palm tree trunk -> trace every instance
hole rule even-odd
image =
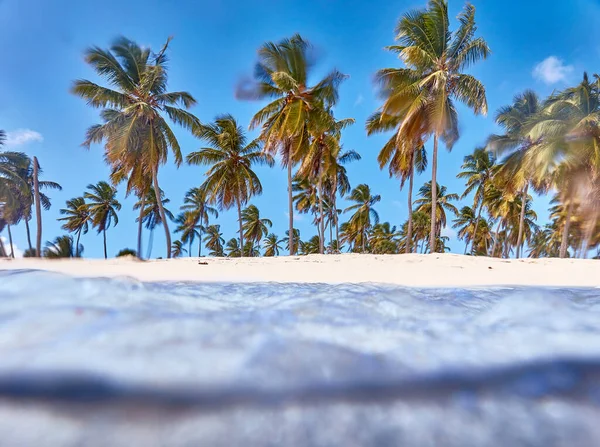
[[[413,227],[412,204],[412,197],[414,177],[414,152],[413,155],[413,159],[409,175],[408,201],[408,222],[406,246],[405,253],[409,254],[412,253],[412,237]]]
[[[291,160],[288,160],[287,170],[288,192],[288,202],[289,224],[289,237],[290,245],[289,243],[290,256],[295,255],[294,227],[293,216],[293,203],[292,180],[292,165]]]
[[[79,257],[79,245],[82,228],[78,228],[80,229],[77,232],[76,249],[75,257]]]
[[[198,255],[199,259],[201,257],[202,239],[202,231],[200,228],[199,233],[199,246]]]
[[[245,256],[244,255],[244,248],[243,231],[242,216],[241,207],[241,203],[239,197],[236,199],[238,212],[239,231],[240,249],[241,257]]]
[[[10,248],[11,252],[10,257],[15,258],[14,251],[13,242],[10,225],[8,224],[7,223],[7,228],[9,239]]]
[[[567,214],[565,224],[563,231],[561,244],[560,251],[560,258],[565,258],[567,253],[568,243],[569,230],[572,212],[573,204],[573,200],[569,200],[567,208]]]
[[[106,233],[106,229],[105,227],[103,231],[103,235],[104,253],[105,259],[107,259],[107,250]]]
[[[30,252],[32,249],[31,237],[29,223],[30,217],[25,219],[26,232],[27,236],[28,245]]]
[[[471,250],[471,254],[473,255],[475,251],[477,234],[480,220],[481,214],[483,207],[483,197],[480,205],[476,219],[476,223],[474,231],[472,245]],[[466,250],[465,253],[466,255]]]
[[[37,226],[36,245],[36,256],[41,257],[42,226],[41,207],[40,199],[39,182],[39,165],[37,157],[33,156],[33,172],[34,192],[34,196],[36,211]]]
[[[323,200],[322,181],[320,176],[319,178],[318,186],[319,202],[319,216],[320,214],[319,231],[320,235],[319,240],[319,250],[320,254],[324,254],[324,239],[325,235],[324,220],[323,204]]]
[[[153,170],[153,181],[155,192],[157,199],[157,203],[159,210],[160,217],[165,231],[167,250],[167,259],[171,259],[171,237],[165,212],[161,197],[160,189],[157,176],[158,166],[156,165]]]
[[[502,220],[500,219],[497,226],[495,234],[494,242],[492,248],[491,257],[494,257],[496,250],[499,238],[499,233]]]
[[[149,238],[148,245],[147,254],[146,258],[149,259],[151,258],[151,255],[153,247],[153,239],[154,229],[155,227],[154,226],[150,228]]]
[[[521,206],[522,207],[520,215],[519,228],[517,244],[516,258],[521,258],[521,253],[523,241],[524,223],[525,214],[527,198],[527,195],[529,184],[528,182],[523,190],[521,201],[522,201]]]
[[[142,201],[139,214],[138,221],[138,225],[137,248],[137,253],[139,258],[142,259],[142,244],[143,220],[143,216],[145,205],[146,195],[146,191],[142,191]]]
[[[588,251],[589,243],[593,235],[594,230],[596,226],[598,217],[594,208],[593,217],[588,223],[588,227],[587,227],[581,251],[581,257],[585,259]]]
[[[5,249],[4,244],[1,237],[0,238],[0,257],[7,257]]]
[[[437,135],[434,135],[434,143],[432,161],[432,177],[431,190],[432,198],[431,207],[432,205],[431,214],[431,218],[430,239],[429,243],[430,251],[432,254],[436,252],[436,234],[437,227],[436,223],[437,201],[437,167],[438,145],[438,139]]]

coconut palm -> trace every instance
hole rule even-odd
[[[226,243],[225,248],[228,257],[242,257],[243,255],[241,247],[239,244],[239,240],[235,238],[232,238]]]
[[[199,245],[198,256],[201,257],[202,241],[202,234],[203,230],[209,223],[209,215],[213,214],[214,218],[218,218],[218,212],[216,208],[210,206],[206,196],[206,191],[199,187],[195,187],[187,191],[184,200],[184,204],[181,208],[182,210],[191,212],[195,219],[197,226],[198,224],[199,240]],[[190,244],[190,256],[191,254],[191,242]]]
[[[149,187],[144,195],[134,204],[133,209],[136,210],[140,210],[140,216],[135,220],[141,219],[146,229],[150,230],[147,257],[148,259],[151,255],[153,242],[153,233],[156,227],[165,224],[162,219],[163,215],[172,221],[174,220],[174,216],[171,211],[164,207],[170,202],[170,199],[164,198],[164,193],[161,189],[160,194],[161,200],[158,200],[154,187]]]
[[[89,127],[84,145],[88,147],[93,143],[105,142],[106,158],[113,168],[129,174],[130,183],[143,183],[139,179],[151,177],[154,190],[160,190],[158,179],[159,166],[166,163],[170,150],[178,167],[183,162],[179,143],[166,118],[189,130],[195,129],[201,122],[187,110],[197,102],[188,92],[167,92],[168,73],[166,53],[170,38],[157,54],[124,37],[119,37],[108,51],[94,46],[86,51],[85,60],[108,84],[108,88],[87,80],[76,80],[71,88],[74,94],[85,99],[90,106],[102,109],[101,116],[103,123]],[[160,200],[158,206],[166,236],[167,258],[171,255],[171,240],[166,215]],[[128,184],[128,192],[133,186]]]
[[[271,220],[265,218],[261,218],[259,210],[255,205],[250,205],[242,211],[242,216],[244,236],[245,239],[253,244],[259,245],[261,240],[269,233],[268,229],[273,225]]]
[[[494,155],[484,148],[476,148],[474,152],[464,157],[463,165],[461,167],[462,171],[456,177],[466,179],[466,188],[460,199],[465,199],[471,192],[475,191],[473,208],[470,210],[476,210],[477,215],[474,220],[475,224],[472,235],[478,235],[478,227],[481,220],[481,214],[485,204],[485,192],[497,171]],[[472,248],[472,253],[476,244],[475,238],[466,239],[465,254],[467,253],[469,239],[473,243]]]
[[[54,241],[46,243],[46,248],[44,249],[43,256],[51,259],[80,257],[84,250],[83,245],[75,246],[72,236],[66,234],[65,236],[57,237]]]
[[[83,197],[79,197],[68,200],[66,203],[66,208],[59,210],[60,214],[66,216],[57,220],[59,221],[63,221],[62,229],[67,231],[76,233],[77,237],[75,245],[76,251],[75,256],[79,257],[78,249],[80,245],[80,237],[82,233],[87,234],[89,227],[89,222],[91,217],[89,209]]]
[[[362,252],[366,252],[367,233],[371,226],[379,222],[379,216],[373,206],[381,200],[381,195],[372,195],[369,185],[361,184],[352,190],[348,198],[352,202],[356,203],[344,209],[344,213],[354,211],[349,221],[349,225],[357,230],[361,235]]]
[[[180,242],[189,244],[189,255],[191,258],[192,252],[191,253],[192,244],[197,236],[200,240],[199,242],[200,248],[202,243],[201,238],[202,226],[198,224],[197,214],[191,211],[187,211],[179,214],[175,220],[177,224],[175,231],[175,233],[182,233]],[[201,252],[199,249],[199,257],[201,256]]]
[[[194,165],[209,165],[210,168],[206,174],[207,178],[201,187],[205,192],[209,203],[216,204],[219,209],[225,210],[237,205],[238,214],[240,247],[244,247],[244,241],[242,215],[242,208],[253,196],[262,194],[262,186],[258,177],[252,169],[254,165],[264,165],[273,166],[274,162],[272,155],[260,151],[260,142],[256,140],[248,143],[244,131],[230,114],[216,117],[215,123],[201,126],[198,132],[198,136],[210,143],[213,147],[203,148],[198,151],[190,153],[187,157],[187,163]]]
[[[175,259],[179,257],[183,254],[187,253],[187,251],[184,247],[182,241],[178,240],[175,240],[172,246],[172,255]]]
[[[258,61],[254,70],[255,80],[248,88],[242,87],[238,89],[238,96],[247,99],[274,99],[255,114],[250,124],[251,129],[261,126],[261,138],[265,143],[265,150],[271,154],[279,151],[283,166],[287,168],[288,180],[288,191],[289,233],[293,232],[293,197],[292,190],[293,168],[303,157],[308,145],[308,128],[311,114],[320,110],[326,110],[335,105],[338,98],[338,85],[347,77],[335,70],[310,87],[309,79],[314,62],[311,45],[297,34],[276,43],[267,42],[258,49]],[[296,254],[291,250],[290,255]]]
[[[382,115],[391,115],[401,119],[397,138],[408,146],[417,147],[432,134],[433,138],[431,203],[437,202],[437,159],[439,138],[444,142],[449,151],[458,138],[458,116],[454,101],[461,102],[478,114],[487,114],[487,104],[484,86],[474,77],[463,72],[478,60],[487,58],[490,51],[483,38],[476,38],[475,7],[468,3],[459,16],[459,28],[452,33],[449,29],[448,5],[446,0],[429,0],[426,9],[407,13],[399,20],[396,30],[398,44],[387,48],[395,52],[406,67],[380,70],[376,77],[380,85],[385,101],[381,109]],[[435,252],[437,217],[432,207],[430,239],[431,253]]]
[[[427,182],[419,189],[419,198],[415,202],[418,211],[428,213],[430,214],[435,213],[436,226],[434,230],[438,238],[441,234],[441,230],[447,226],[447,211],[454,215],[458,214],[458,209],[450,202],[457,201],[459,198],[458,194],[452,193],[447,193],[447,187],[438,185],[436,187],[436,194],[437,200],[435,208],[432,206],[431,198],[435,196],[431,193],[432,187],[431,182]],[[431,235],[429,238],[431,244]],[[432,211],[432,207],[436,210]]]
[[[299,229],[294,229],[293,231],[292,244],[290,244],[289,230],[286,230],[284,239],[283,240],[286,245],[287,250],[291,253],[297,253],[299,248],[300,248],[301,242],[300,233]],[[292,247],[289,246],[292,245]]]
[[[328,191],[330,205],[330,209],[333,213],[333,219],[336,230],[336,239],[339,240],[339,215],[342,211],[337,209],[337,197],[338,193],[342,198],[352,190],[349,180],[346,169],[344,165],[352,161],[359,161],[361,158],[357,151],[349,150],[333,155],[337,157],[332,162],[335,174],[325,182],[327,183],[326,191]]]
[[[286,242],[283,240],[279,240],[276,234],[270,232],[263,241],[264,256],[267,257],[279,256],[281,248],[280,244]]]
[[[91,184],[86,187],[90,191],[85,192],[84,197],[87,201],[91,222],[93,226],[97,229],[98,233],[103,233],[104,255],[107,260],[107,254],[106,233],[107,229],[118,224],[118,217],[117,212],[121,209],[121,205],[116,198],[117,190],[105,181],[101,181],[95,185]]]
[[[482,254],[486,255],[488,252],[487,246],[491,238],[491,233],[489,229],[489,224],[486,219],[477,216],[472,208],[468,206],[464,206],[460,210],[453,221],[452,227],[458,230],[457,233],[458,238],[465,241],[466,245],[472,244],[471,254]]]
[[[320,239],[318,235],[315,235],[307,241],[300,244],[301,255],[317,254],[321,253],[320,252],[320,248],[321,244]]]
[[[220,225],[211,225],[206,228],[204,242],[206,246],[209,251],[209,256],[220,257],[224,256],[224,250],[223,246],[225,241],[220,230]]]
[[[399,245],[398,246],[400,233],[397,231],[395,226],[393,226],[388,222],[383,223],[379,223],[373,226],[369,235],[369,242],[371,253],[378,254],[394,254],[398,253]]]

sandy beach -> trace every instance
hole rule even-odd
[[[375,283],[424,287],[438,287],[449,286],[462,287],[496,285],[587,287],[600,287],[600,263],[596,260],[546,259],[504,259],[466,256],[450,254],[428,255],[376,255],[342,254],[338,255],[314,255],[295,257],[253,258],[183,258],[168,260],[139,261],[129,258],[102,260],[79,259],[65,260],[16,259],[0,261],[0,270],[38,270],[61,273],[76,277],[128,277],[143,281],[253,282],[305,283]]]

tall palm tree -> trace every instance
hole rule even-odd
[[[250,242],[259,246],[262,239],[269,233],[269,229],[273,225],[271,220],[265,218],[261,218],[259,210],[255,205],[250,205],[242,211],[242,216],[244,236],[247,242]]]
[[[271,233],[266,236],[264,240],[263,239],[264,256],[267,257],[279,256],[281,248],[280,244],[286,241],[282,240],[279,240],[276,234]]]
[[[200,239],[199,244],[201,248],[202,243],[201,239],[203,234],[201,234],[203,227],[198,223],[199,219],[197,214],[191,211],[185,211],[184,213],[180,213],[175,220],[178,225],[175,230],[175,234],[181,232],[181,243],[189,243],[189,256],[191,257],[192,253],[191,251],[193,242],[197,236]],[[201,249],[199,249],[199,258],[201,255]]]
[[[178,167],[183,160],[179,144],[165,116],[172,122],[190,130],[195,129],[201,122],[188,111],[196,102],[192,95],[184,91],[168,92],[167,53],[170,38],[157,54],[124,37],[119,37],[108,51],[94,46],[86,51],[85,60],[108,84],[108,88],[86,80],[78,80],[73,83],[72,92],[87,101],[88,105],[102,109],[101,115],[103,123],[89,127],[84,145],[88,147],[93,143],[105,143],[107,161],[113,166],[129,174],[130,180],[135,182],[144,177],[150,177],[155,190],[159,191],[158,172],[159,166],[166,163],[170,150]],[[167,258],[171,255],[171,238],[164,209],[160,200],[158,206],[166,236]]]
[[[223,247],[225,241],[220,230],[220,225],[211,225],[206,228],[204,241],[208,250],[210,250],[209,255],[210,256],[220,257],[224,256]]]
[[[209,203],[217,205],[219,209],[225,210],[237,205],[238,214],[240,247],[244,247],[244,241],[242,215],[242,208],[253,196],[262,194],[262,186],[258,177],[252,169],[254,165],[264,165],[273,166],[274,162],[272,155],[260,151],[260,143],[256,139],[248,144],[245,132],[231,115],[223,115],[216,118],[214,123],[201,126],[197,134],[199,138],[206,140],[212,147],[203,148],[198,151],[190,153],[187,157],[187,163],[194,165],[209,165],[210,168],[206,174],[207,178],[201,187],[206,192]]]
[[[415,200],[415,205],[417,205],[417,211],[431,214],[431,215],[435,214],[436,225],[433,229],[436,238],[441,237],[441,230],[446,227],[447,221],[447,211],[455,215],[458,214],[458,209],[450,202],[457,201],[459,198],[458,194],[452,193],[447,193],[447,188],[444,186],[437,185],[435,189],[439,192],[435,195],[431,194],[432,186],[431,182],[427,182],[419,189],[419,199]],[[436,203],[435,208],[432,204],[431,198],[435,196],[436,198]],[[431,244],[431,235],[429,235],[429,240]]]
[[[484,86],[474,77],[463,72],[470,66],[489,55],[490,51],[484,39],[480,37],[476,38],[475,7],[468,3],[458,17],[460,25],[454,32],[449,31],[448,0],[429,0],[427,9],[408,12],[399,20],[396,30],[398,44],[387,48],[396,53],[406,68],[395,68],[379,70],[376,77],[381,87],[385,101],[381,109],[382,115],[391,115],[400,118],[401,122],[398,132],[398,139],[409,146],[418,147],[419,142],[425,142],[429,136],[433,136],[431,203],[437,202],[437,160],[439,139],[445,142],[449,151],[458,138],[458,116],[454,101],[462,102],[476,114],[487,114],[487,104]],[[435,253],[437,220],[434,207],[431,209],[430,252]]]
[[[464,157],[463,165],[461,167],[462,171],[456,177],[466,179],[466,188],[460,199],[465,199],[471,192],[475,191],[474,202],[473,206],[471,210],[477,210],[476,218],[474,219],[475,225],[473,232],[474,238],[470,239],[472,242],[472,252],[474,251],[476,244],[475,238],[478,233],[478,227],[481,219],[481,215],[485,202],[485,192],[497,171],[494,155],[484,148],[476,148],[474,152]],[[465,250],[465,255],[467,252],[469,239],[467,239]]]
[[[104,255],[106,260],[107,258],[106,230],[112,226],[118,225],[118,217],[117,212],[121,209],[121,205],[116,198],[117,190],[105,181],[101,181],[95,185],[91,184],[87,186],[88,191],[84,193],[84,199],[87,199],[91,221],[93,226],[97,228],[98,233],[103,233]]]
[[[251,129],[261,126],[261,138],[265,143],[265,150],[271,154],[279,151],[283,166],[287,168],[288,191],[289,234],[293,232],[293,196],[292,192],[293,168],[302,158],[308,144],[308,127],[310,120],[310,115],[314,112],[334,106],[338,98],[338,85],[347,77],[336,70],[332,71],[314,85],[309,85],[310,72],[314,64],[314,58],[311,45],[298,34],[277,42],[267,42],[258,49],[258,60],[254,72],[254,82],[246,88],[243,86],[238,89],[238,96],[247,99],[274,99],[255,114],[250,124]],[[290,255],[296,254],[292,243]]]
[[[172,255],[175,259],[179,257],[183,254],[187,252],[183,245],[183,242],[179,240],[175,240],[173,244],[172,249]]]
[[[369,185],[361,184],[352,190],[349,196],[349,200],[356,203],[346,208],[343,212],[348,212],[353,211],[349,224],[360,232],[362,241],[362,248],[363,254],[366,250],[367,232],[373,224],[379,223],[379,216],[373,206],[381,200],[381,195],[372,195]]]
[[[133,209],[136,210],[140,210],[140,218],[146,229],[150,230],[147,258],[151,256],[153,237],[153,233],[156,227],[162,225],[167,223],[162,221],[163,215],[172,221],[175,219],[173,213],[164,206],[170,203],[170,199],[164,198],[164,192],[160,189],[160,199],[159,201],[155,190],[153,187],[149,187],[145,194],[134,204]]]
[[[72,236],[67,235],[58,237],[52,242],[47,242],[43,253],[44,257],[52,259],[61,258],[79,258],[83,252],[84,248],[82,245],[75,246]]]
[[[60,214],[66,216],[57,220],[59,221],[63,221],[62,229],[66,230],[70,232],[75,232],[77,235],[75,246],[76,250],[75,257],[79,257],[78,249],[80,245],[80,237],[82,233],[87,234],[91,217],[88,207],[83,197],[77,197],[66,201],[66,208],[60,209]]]
[[[216,208],[210,206],[206,196],[206,191],[198,187],[194,187],[187,191],[184,200],[184,204],[181,208],[182,210],[191,212],[195,219],[198,225],[199,239],[199,243],[198,256],[201,257],[202,241],[202,230],[209,225],[209,215],[211,214],[216,218],[218,218],[218,212]],[[191,245],[190,247],[190,256],[191,254]]]

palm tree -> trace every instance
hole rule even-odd
[[[118,224],[118,217],[117,212],[121,209],[121,205],[116,198],[117,190],[105,181],[101,181],[95,185],[91,184],[87,186],[88,192],[85,192],[84,199],[88,199],[88,203],[90,218],[93,226],[97,228],[98,233],[103,233],[104,253],[105,259],[107,259],[106,230],[112,225],[115,226]]]
[[[164,207],[170,202],[170,199],[164,198],[164,192],[160,189],[160,200],[158,200],[154,187],[149,187],[144,195],[134,204],[133,209],[136,210],[140,210],[140,216],[135,221],[139,223],[140,218],[146,229],[150,230],[147,258],[151,256],[154,229],[158,226],[167,224],[162,220],[162,216],[166,216],[172,221],[174,220],[174,216],[171,211]]]
[[[245,239],[255,244],[259,245],[261,240],[269,233],[268,229],[273,225],[271,220],[265,218],[261,218],[259,210],[255,205],[250,205],[242,211],[242,216],[244,235]]]
[[[207,199],[205,191],[202,188],[196,187],[187,191],[184,200],[184,204],[181,208],[182,210],[191,212],[194,217],[195,222],[198,226],[199,246],[198,253],[198,257],[201,257],[202,241],[202,231],[209,223],[209,215],[211,214],[216,218],[218,218],[218,212],[216,208],[210,206]],[[190,256],[191,254],[191,241],[190,242]]]
[[[343,198],[352,190],[347,174],[347,171],[344,165],[352,161],[357,161],[361,159],[361,156],[355,151],[349,150],[342,153],[337,153],[337,159],[332,162],[336,174],[332,176],[333,178],[329,179],[327,188],[330,198],[330,208],[333,212],[334,223],[336,230],[336,240],[339,240],[339,215],[342,211],[337,209],[337,193]]]
[[[155,190],[160,191],[158,176],[159,165],[166,163],[170,150],[178,167],[183,160],[178,141],[165,118],[189,130],[195,129],[201,122],[187,110],[197,102],[188,92],[167,92],[167,51],[170,38],[157,54],[124,37],[119,37],[109,50],[93,47],[86,51],[85,60],[110,86],[105,87],[86,80],[74,81],[72,92],[87,101],[88,105],[102,109],[101,115],[103,122],[89,128],[84,144],[87,148],[93,143],[105,142],[106,158],[112,167],[129,174],[130,182],[141,183],[140,179],[150,177]],[[164,208],[159,200],[158,206],[166,237],[167,257],[171,256],[171,239]]]
[[[485,202],[485,192],[497,171],[495,163],[495,157],[488,151],[484,148],[476,148],[473,153],[464,157],[463,165],[461,167],[462,171],[457,176],[457,178],[463,178],[467,179],[466,188],[461,197],[463,199],[468,196],[471,192],[475,191],[474,204],[472,210],[477,210],[477,215],[474,221],[475,225],[472,235],[477,235],[482,212]],[[473,253],[476,243],[475,237],[472,240],[472,251]],[[467,239],[465,250],[465,255],[467,252],[469,239]]]
[[[279,256],[281,248],[280,244],[286,241],[282,240],[279,240],[276,234],[270,232],[263,241],[264,246],[264,256],[267,257]]]
[[[60,214],[66,216],[57,220],[60,221],[64,221],[63,227],[61,228],[70,232],[74,232],[78,235],[75,244],[76,250],[75,257],[79,256],[78,250],[81,233],[87,234],[89,228],[90,214],[89,209],[83,197],[78,197],[67,201],[66,204],[66,208],[60,210]]]
[[[84,250],[83,245],[74,246],[74,242],[72,236],[68,235],[57,237],[53,242],[47,242],[43,253],[44,257],[53,259],[60,258],[72,258],[74,257],[79,258]]]
[[[436,238],[439,238],[441,234],[441,230],[446,227],[447,221],[447,217],[446,210],[455,215],[458,214],[458,209],[450,202],[457,201],[459,198],[458,194],[452,193],[447,194],[447,188],[444,186],[437,185],[435,189],[439,192],[435,196],[437,200],[435,208],[432,205],[431,199],[435,195],[431,193],[432,187],[431,182],[427,182],[420,188],[419,193],[420,198],[415,201],[415,205],[417,205],[417,211],[423,212],[431,214],[435,214],[436,225],[433,230]],[[431,235],[429,235],[429,239],[431,244]]]
[[[238,212],[240,248],[244,246],[244,241],[242,215],[242,206],[246,204],[251,197],[262,194],[262,186],[258,177],[252,169],[254,164],[273,166],[274,161],[272,156],[260,150],[260,144],[256,139],[248,144],[244,131],[230,114],[216,117],[215,123],[201,126],[198,132],[199,137],[209,142],[213,146],[188,154],[187,163],[194,165],[211,165],[206,175],[207,178],[201,187],[206,192],[209,203],[217,205],[220,210],[227,210],[236,204]]]
[[[178,240],[177,240],[173,242],[172,251],[172,255],[175,259],[179,257],[183,254],[188,252],[187,251],[184,247],[182,241]]]
[[[301,243],[300,233],[299,229],[294,228],[292,234],[293,234],[292,238],[292,244],[290,244],[290,234],[289,230],[285,230],[285,236],[283,240],[286,245],[286,247],[290,253],[297,253],[300,247]]]
[[[191,253],[192,244],[197,236],[200,240],[199,242],[200,248],[202,244],[201,237],[202,226],[198,224],[197,214],[191,211],[187,211],[179,214],[175,220],[178,225],[175,230],[175,234],[181,232],[181,242],[189,244],[189,255],[191,258],[192,252]],[[199,258],[201,254],[199,250]]]
[[[360,232],[362,241],[362,252],[366,252],[367,231],[371,228],[371,225],[379,223],[379,216],[373,206],[381,200],[381,195],[372,195],[369,186],[365,184],[360,184],[350,192],[349,201],[356,203],[345,209],[344,212],[354,211],[350,219],[349,224]]]
[[[476,216],[472,207],[465,206],[460,209],[453,221],[452,227],[458,230],[457,234],[458,238],[465,241],[467,248],[470,242],[472,245],[471,254],[478,254],[480,253],[487,254],[488,250],[485,248],[491,236],[489,229],[489,225],[486,219]],[[482,245],[485,246],[483,250],[481,249]]]
[[[235,238],[231,238],[227,243],[225,247],[226,252],[228,257],[242,257],[243,255],[241,247],[239,244],[239,240]]]
[[[133,249],[125,248],[126,249],[122,249],[117,253],[116,257],[122,257],[129,256],[138,257],[138,254],[135,249],[134,251]]]
[[[209,225],[206,229],[204,241],[207,247],[210,251],[209,256],[221,257],[224,256],[223,246],[225,242],[220,231],[220,225]]]
[[[401,234],[396,231],[396,227],[391,225],[388,221],[383,223],[380,223],[373,226],[370,232],[369,239],[369,244],[371,248],[371,252],[375,254],[394,254],[398,253],[398,238]]]
[[[271,154],[279,151],[283,166],[287,168],[288,190],[289,233],[293,232],[293,196],[292,192],[293,166],[302,160],[308,144],[308,127],[311,114],[334,106],[338,98],[337,86],[347,77],[336,70],[331,72],[313,86],[309,86],[309,75],[314,62],[311,45],[298,34],[277,43],[267,42],[258,49],[258,61],[254,70],[255,82],[247,88],[238,88],[238,96],[247,99],[263,99],[268,98],[273,100],[255,114],[250,124],[251,129],[261,126],[261,138],[265,143],[265,150]],[[291,250],[290,255],[296,254]],[[290,248],[294,250],[294,244]]]
[[[442,139],[449,151],[458,138],[458,116],[454,101],[462,102],[477,114],[487,114],[487,104],[484,86],[475,77],[463,73],[471,64],[487,57],[490,51],[483,38],[476,38],[475,7],[468,3],[458,18],[460,25],[454,33],[449,30],[448,4],[446,0],[429,0],[427,8],[407,13],[400,19],[396,28],[398,45],[387,47],[391,51],[395,52],[407,68],[380,69],[376,77],[381,87],[385,101],[381,109],[382,114],[398,117],[401,122],[398,132],[398,141],[402,141],[409,147],[419,147],[419,143],[424,143],[429,136],[433,135],[431,203],[437,202],[437,166],[438,140]],[[437,220],[434,207],[431,209],[430,252],[435,253]]]

